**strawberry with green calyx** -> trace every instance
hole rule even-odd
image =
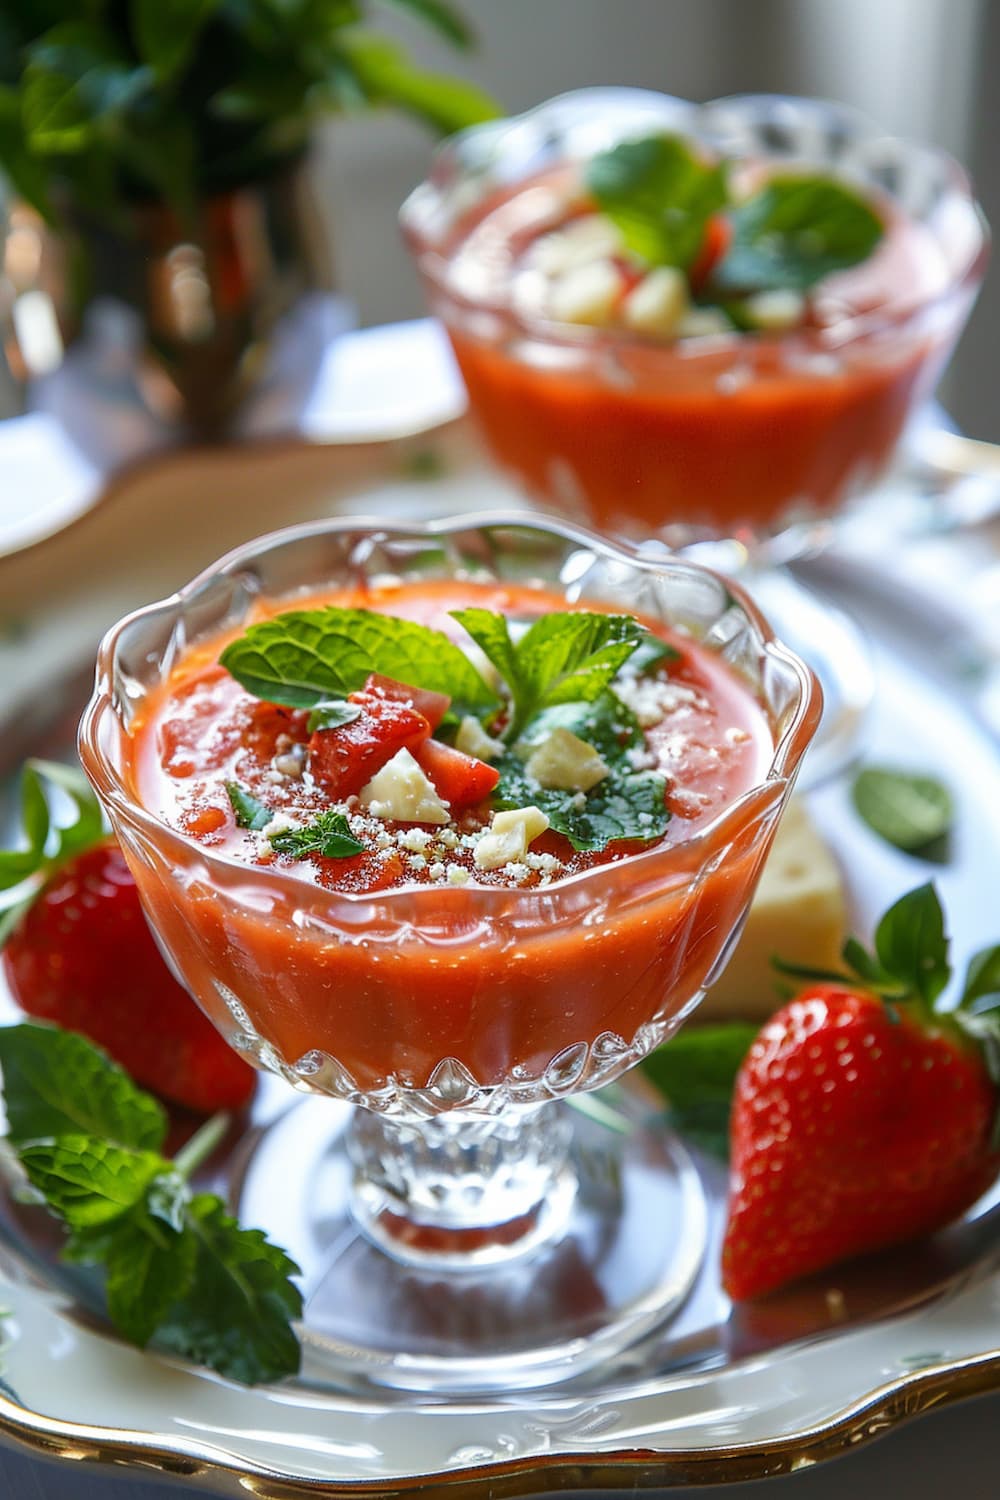
[[[731,1176],[729,1213],[723,1249],[723,1283],[734,1300],[755,1297],[838,1262],[936,1231],[962,1214],[991,1185],[1000,1170],[1000,1138],[997,1127],[1000,1092],[1000,945],[982,951],[972,958],[961,995],[950,1005],[942,1000],[951,975],[942,909],[933,885],[925,885],[898,900],[877,925],[873,953],[851,938],[842,952],[849,971],[841,974],[779,966],[787,974],[811,982],[760,1031],[737,1075],[731,1121]]]
[[[34,760],[27,763],[22,774],[21,795],[25,848],[0,853],[0,890],[10,894],[0,919],[3,970],[14,1000],[25,1012],[86,1036],[103,1047],[142,1084],[173,1101],[203,1113],[243,1107],[254,1090],[256,1072],[227,1045],[166,967],[145,920],[134,881],[117,844],[105,832],[100,807],[81,771],[63,765]],[[49,798],[58,792],[70,803],[74,815],[70,823],[56,824],[52,817]]]

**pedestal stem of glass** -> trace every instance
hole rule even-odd
[[[469,1114],[461,1109],[428,1117],[388,1117],[360,1107],[354,1113],[346,1143],[354,1170],[352,1213],[370,1239],[395,1259],[415,1266],[478,1266],[503,1263],[559,1234],[567,1222],[576,1192],[576,1176],[569,1158],[571,1124],[564,1104],[548,1103],[526,1106],[508,1105],[495,1115]]]

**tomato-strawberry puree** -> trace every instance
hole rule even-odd
[[[789,516],[828,511],[869,482],[890,458],[908,413],[936,380],[965,307],[926,323],[909,315],[947,291],[952,274],[931,232],[886,201],[876,205],[885,222],[884,237],[867,261],[827,278],[812,291],[803,325],[788,332],[666,339],[632,335],[620,328],[567,328],[547,320],[536,273],[528,269],[532,244],[580,214],[563,169],[490,198],[457,224],[445,244],[434,247],[427,291],[448,330],[476,418],[498,462],[515,473],[532,493],[558,507],[583,512],[600,530],[649,532],[673,523],[704,525],[729,536],[744,526],[771,529]]]
[[[490,824],[488,802],[466,811],[446,827],[386,822],[347,802],[364,853],[345,859],[277,855],[262,835],[238,826],[225,786],[233,780],[280,817],[305,825],[331,804],[306,769],[307,714],[252,699],[217,663],[226,638],[192,649],[134,723],[129,781],[136,800],[185,839],[160,869],[147,859],[134,865],[145,903],[186,984],[225,1032],[252,1027],[289,1066],[317,1051],[337,1059],[362,1089],[380,1088],[389,1075],[421,1087],[444,1057],[457,1057],[481,1083],[499,1083],[515,1066],[534,1075],[566,1047],[611,1033],[630,1043],[640,1025],[679,1009],[703,983],[744,905],[769,843],[780,788],[773,786],[727,830],[725,855],[690,840],[764,777],[774,751],[771,728],[749,689],[726,665],[686,637],[659,630],[681,653],[660,678],[640,679],[621,689],[646,727],[645,757],[666,775],[671,818],[662,840],[612,844],[599,853],[579,853],[551,830],[530,845],[536,860],[522,871],[477,869],[462,836]],[[524,619],[566,606],[561,598],[526,588],[446,582],[346,592],[261,607],[259,616],[328,603],[401,615],[464,636],[447,611],[473,604]],[[590,869],[586,883],[568,878]]]

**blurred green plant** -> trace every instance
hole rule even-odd
[[[401,45],[365,24],[376,5],[367,0],[0,0],[0,166],[18,193],[51,221],[64,206],[81,208],[111,224],[123,224],[136,201],[165,200],[186,216],[201,197],[261,180],[304,149],[313,120],[328,112],[351,113],[379,106],[395,106],[444,134],[496,114],[493,100],[472,83],[417,68]],[[404,12],[458,49],[468,47],[473,36],[460,12],[447,0],[381,0],[381,8]]]

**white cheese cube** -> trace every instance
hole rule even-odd
[[[589,214],[576,219],[563,228],[540,237],[535,246],[533,258],[535,266],[549,276],[560,276],[596,260],[612,257],[624,251],[624,242],[620,231],[613,221],[600,214]]]
[[[535,748],[526,763],[527,774],[545,788],[583,792],[588,791],[609,774],[609,769],[596,749],[564,727],[558,727]]]
[[[359,792],[359,801],[373,817],[398,821],[442,824],[450,822],[450,816],[432,783],[408,750],[404,748],[397,752]]]
[[[677,329],[677,337],[700,337],[726,335],[735,332],[733,325],[721,309],[709,307],[692,307],[683,316]]]
[[[531,842],[549,827],[549,819],[538,807],[530,806],[525,808],[510,810],[494,814],[490,830],[479,838],[473,852],[474,863],[481,869],[488,870],[502,868],[509,863],[518,863],[524,860]]]
[[[763,1020],[781,1004],[771,959],[776,955],[788,961],[819,968],[841,968],[840,950],[847,926],[846,902],[840,870],[829,850],[814,827],[803,804],[794,799],[783,816],[742,935],[731,960],[721,977],[711,986],[696,1013],[696,1019],[739,1017]]]
[[[503,751],[502,742],[494,739],[487,734],[477,718],[470,715],[462,719],[455,740],[455,748],[465,754],[488,762]]]
[[[622,287],[622,279],[618,270],[609,259],[596,259],[553,280],[549,295],[548,316],[558,322],[594,326],[607,326],[611,321]]]
[[[625,324],[634,331],[662,337],[672,337],[677,333],[682,320],[689,309],[688,285],[684,275],[677,267],[656,267],[644,276],[626,297],[621,310]]]
[[[790,289],[778,289],[758,293],[747,298],[743,305],[745,313],[754,326],[764,331],[782,331],[801,325],[806,311],[806,298],[800,293]]]

